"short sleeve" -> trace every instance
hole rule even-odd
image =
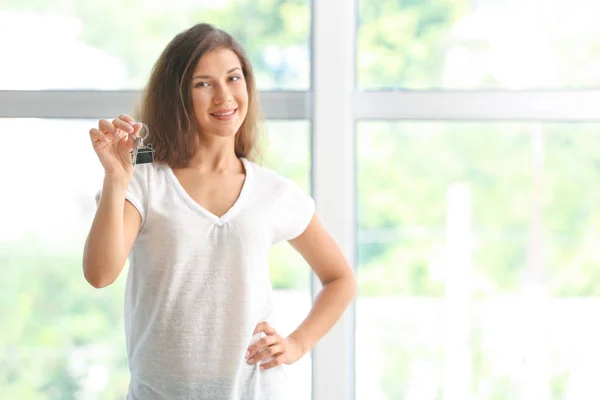
[[[301,235],[305,230],[312,219],[315,212],[315,203],[312,197],[306,194],[296,183],[289,179],[285,179],[281,189],[280,200],[277,208],[278,212],[277,218],[275,221],[274,244],[283,240],[291,240]]]
[[[126,192],[125,198],[137,209],[141,216],[142,220],[142,225],[145,221],[146,215],[146,207],[144,206],[145,202],[148,184],[147,171],[145,166],[137,166],[134,171],[133,175]],[[98,206],[102,192],[102,188],[95,194],[96,206]]]

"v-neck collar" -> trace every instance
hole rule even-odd
[[[167,164],[162,165],[167,177],[181,198],[189,207],[214,224],[220,227],[224,226],[229,221],[240,211],[247,197],[252,181],[252,167],[246,158],[240,158],[245,170],[245,178],[239,195],[232,207],[223,215],[219,217],[206,209],[194,200],[183,187],[171,167]]]

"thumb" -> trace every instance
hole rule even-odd
[[[118,145],[118,149],[119,153],[124,160],[131,159],[131,152],[137,145],[134,140],[133,135],[127,134],[119,139]]]
[[[125,138],[125,143],[129,151],[130,151],[138,147],[138,142],[139,144],[140,138],[136,136],[135,137],[135,133],[133,134],[128,134],[126,140]]]

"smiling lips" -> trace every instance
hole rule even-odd
[[[232,119],[234,115],[237,111],[237,109],[224,109],[222,110],[218,110],[218,111],[214,113],[210,113],[210,115],[216,118],[216,119],[226,121]]]

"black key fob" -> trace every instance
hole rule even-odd
[[[141,134],[143,130],[140,130],[138,137],[134,137],[137,144],[137,147],[133,149],[131,153],[133,166],[140,164],[154,163],[154,149],[152,149],[152,145],[149,143],[148,145],[144,145],[144,139],[148,138],[149,130],[146,124],[142,123],[143,125],[142,129],[145,129],[143,137]]]
[[[134,165],[141,164],[151,163],[154,162],[154,151],[151,146],[151,144],[148,144],[148,145],[137,149],[135,163],[134,161]]]

